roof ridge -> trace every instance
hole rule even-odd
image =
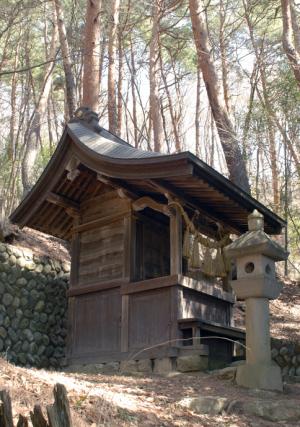
[[[73,117],[70,119],[69,123],[79,123],[83,125],[101,136],[114,142],[134,148],[132,145],[118,136],[102,127],[99,124],[99,115],[88,107],[79,107],[75,112]]]

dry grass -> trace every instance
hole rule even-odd
[[[283,395],[279,393],[268,393],[264,392],[259,395],[255,392],[240,388],[229,381],[220,380],[210,375],[202,373],[191,375],[182,375],[166,378],[156,376],[142,377],[125,376],[120,374],[114,375],[71,373],[40,370],[15,367],[0,358],[0,389],[5,388],[9,390],[12,398],[14,415],[16,420],[18,412],[28,416],[34,404],[39,403],[44,407],[53,401],[52,393],[53,385],[57,382],[64,384],[68,392],[75,427],[100,426],[112,427],[149,426],[159,426],[163,427],[180,426],[184,427],[199,426],[209,427],[222,426],[240,427],[271,426],[271,424],[255,417],[228,415],[216,416],[198,415],[177,406],[177,402],[184,397],[202,395],[212,395],[226,397],[231,399],[248,400],[267,397],[273,400],[288,400],[295,399],[295,405],[300,404],[300,385],[290,385]],[[280,425],[295,426],[300,424],[294,423]]]

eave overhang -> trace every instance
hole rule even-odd
[[[45,205],[47,197],[58,185],[65,175],[66,168],[71,159],[75,158],[89,170],[113,180],[123,182],[134,188],[138,188],[137,192],[145,195],[153,183],[188,202],[215,220],[229,225],[230,230],[239,234],[247,230],[247,215],[256,209],[264,215],[266,232],[270,234],[279,234],[282,227],[286,225],[285,221],[219,173],[189,152],[167,155],[139,151],[125,143],[121,145],[116,142],[108,141],[83,126],[69,124],[65,128],[61,139],[50,161],[36,184],[12,214],[10,219],[13,223],[38,229],[61,238],[66,238],[62,231],[60,234],[39,224],[38,217],[42,207],[45,212]]]

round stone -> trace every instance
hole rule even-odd
[[[275,348],[274,347],[271,351],[271,356],[273,359],[277,357],[279,353],[279,351]]]
[[[3,296],[3,297],[2,301],[5,306],[8,306],[12,304],[13,300],[13,296],[11,294],[7,293],[6,292]]]
[[[37,301],[39,297],[39,292],[37,290],[33,289],[30,291],[30,294],[31,298],[35,301]]]
[[[11,325],[14,330],[17,330],[19,326],[20,320],[21,319],[16,317],[12,320]]]
[[[11,328],[8,329],[8,334],[13,343],[16,343],[18,341],[18,337],[15,331]]]
[[[33,338],[33,334],[30,329],[24,329],[23,332],[24,337],[30,342],[33,341],[34,337]]]
[[[1,272],[0,275],[0,280],[4,282],[5,283],[7,279],[7,273],[3,272]]]
[[[9,259],[9,255],[5,252],[1,252],[3,253],[0,253],[0,261],[3,262],[7,261]]]
[[[2,242],[0,245],[0,253],[6,252],[6,247]]]
[[[35,305],[35,310],[39,312],[43,311],[45,304],[45,302],[41,300]]]
[[[46,346],[48,346],[50,342],[49,337],[47,335],[43,335],[42,339],[42,343]]]
[[[26,341],[23,341],[22,346],[22,351],[26,353],[27,352],[29,348],[29,344],[28,341],[24,340]]]
[[[17,279],[16,284],[18,287],[22,287],[26,285],[27,284],[27,280],[23,277],[21,277]]]
[[[38,354],[40,356],[45,352],[46,348],[44,345],[41,345],[38,349],[37,355]]]
[[[4,320],[3,326],[6,328],[8,328],[10,324],[10,319],[7,315]]]
[[[26,264],[26,262],[24,258],[22,257],[21,257],[17,259],[17,264],[22,268],[24,268]]]
[[[35,342],[40,343],[42,341],[42,337],[43,338],[41,333],[37,331],[33,333]]]
[[[5,286],[4,283],[0,282],[0,294],[3,294],[5,290]]]
[[[9,260],[9,261],[11,265],[15,265],[17,260],[16,256],[14,255],[10,255]]]
[[[13,347],[13,351],[17,353],[19,353],[21,349],[22,345],[21,341],[17,341],[14,345]]]
[[[11,347],[12,346],[12,342],[10,338],[7,337],[5,340],[5,345],[7,349]]]
[[[18,356],[18,360],[19,364],[24,365],[25,365],[27,361],[26,354],[22,353],[19,353]]]
[[[65,273],[71,272],[70,271],[70,263],[65,262],[63,263],[62,264],[62,268]]]
[[[0,325],[3,325],[4,321],[4,314],[2,313],[0,313]]]
[[[40,321],[45,324],[46,322],[47,324],[48,317],[46,313],[41,313],[40,317]]]
[[[284,376],[289,374],[289,367],[288,366],[284,366],[282,370],[282,375]]]
[[[23,315],[23,313],[21,309],[19,308],[17,308],[15,312],[17,318],[21,318]]]
[[[4,343],[2,339],[0,337],[0,351],[1,353],[4,349]]]
[[[7,330],[2,326],[0,328],[0,337],[4,339],[6,338],[7,334]]]
[[[43,269],[43,265],[42,264],[38,264],[35,268],[35,272],[40,273],[42,273]]]
[[[296,371],[295,367],[291,367],[289,370],[289,371],[288,375],[291,376],[295,376]]]
[[[22,297],[20,301],[21,305],[21,306],[26,307],[28,304],[28,299],[26,297]]]
[[[14,308],[18,308],[20,305],[20,299],[17,297],[15,297],[13,301],[12,305]]]
[[[284,346],[282,347],[281,347],[279,352],[281,356],[282,355],[283,356],[288,354],[289,352],[288,348]]]
[[[51,272],[52,268],[50,264],[46,264],[43,269],[44,274],[49,274]]]
[[[37,345],[35,344],[37,343],[32,342],[31,344],[30,342],[29,349],[30,353],[34,354],[37,353],[38,349]]]
[[[28,328],[29,324],[29,320],[27,318],[23,318],[20,322],[19,327],[21,328],[19,329],[24,329]]]

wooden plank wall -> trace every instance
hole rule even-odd
[[[137,220],[136,231],[137,232],[136,251],[137,256],[136,261],[136,269],[135,280],[144,280],[170,275],[170,242],[169,225],[147,217],[147,216],[140,215]]]
[[[120,350],[120,326],[121,298],[119,288],[116,288],[100,292],[79,296],[75,298],[75,315],[73,318],[73,332],[72,355],[78,357],[86,355],[92,356],[94,354],[112,352]]]
[[[181,314],[182,318],[200,318],[204,320],[222,324],[230,326],[230,314],[231,304],[227,302],[199,292],[189,289],[183,289],[183,294],[181,310]]]
[[[129,342],[129,350],[145,348],[154,344],[158,344],[170,340],[170,326],[171,310],[170,289],[166,289],[156,289],[152,291],[148,291],[130,295],[129,300],[129,334],[128,338]]]
[[[81,231],[80,236],[79,276],[78,281],[78,285],[86,285],[97,282],[123,278],[124,237],[125,231],[124,222],[124,218],[120,218],[121,213],[128,214],[130,207],[128,200],[120,198],[114,190],[94,199],[83,205],[81,220],[81,224],[89,224],[93,221],[107,218],[107,223],[99,227],[96,223],[94,228]]]

